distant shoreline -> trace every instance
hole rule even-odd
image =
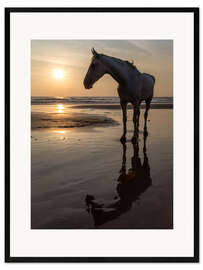
[[[120,105],[121,104],[81,104],[79,105],[74,105],[70,107],[73,108],[78,108],[83,109],[81,108],[88,109],[109,109],[113,110],[114,109],[116,110],[121,108]],[[153,109],[173,109],[173,104],[154,104],[152,102],[150,108]],[[130,103],[128,106],[128,109],[132,109],[132,105]],[[145,108],[145,104],[141,104],[141,109],[144,108]]]

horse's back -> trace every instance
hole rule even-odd
[[[141,95],[142,95],[141,99],[144,100],[148,99],[153,97],[154,86],[155,82],[155,77],[151,75],[146,73],[142,73],[142,88]]]

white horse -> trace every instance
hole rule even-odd
[[[104,74],[108,74],[112,76],[118,83],[118,94],[120,98],[120,102],[123,114],[123,134],[121,138],[121,142],[125,142],[126,138],[127,106],[129,102],[133,105],[134,113],[133,112],[134,131],[134,135],[131,141],[135,141],[137,139],[139,122],[140,109],[140,105],[143,100],[146,102],[146,108],[144,116],[145,121],[144,126],[144,130],[147,131],[147,122],[148,112],[153,95],[155,80],[154,76],[150,75],[151,74],[142,73],[131,63],[109,56],[97,53],[93,47],[92,51],[93,57],[90,65],[84,80],[84,85],[86,89],[92,88],[93,84],[101,78]]]

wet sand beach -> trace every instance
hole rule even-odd
[[[128,109],[128,131],[126,144],[121,144],[120,139],[122,132],[122,113],[118,104],[83,104],[77,105],[69,104],[56,104],[52,105],[32,105],[32,130],[31,143],[32,149],[31,166],[31,229],[173,229],[173,110],[171,104],[152,104],[152,108],[149,112],[148,125],[148,134],[143,132],[143,122],[144,106],[141,110],[139,138],[137,144],[132,144],[130,140],[133,134],[132,110]]]

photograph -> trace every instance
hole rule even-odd
[[[5,262],[43,262],[94,263],[199,262],[199,8],[191,7],[111,7],[5,7],[5,135],[6,142],[5,155]]]
[[[169,39],[128,40],[104,39],[69,40],[61,39],[32,39],[30,42],[31,116],[31,229],[136,229],[173,229],[173,74],[173,40]]]

